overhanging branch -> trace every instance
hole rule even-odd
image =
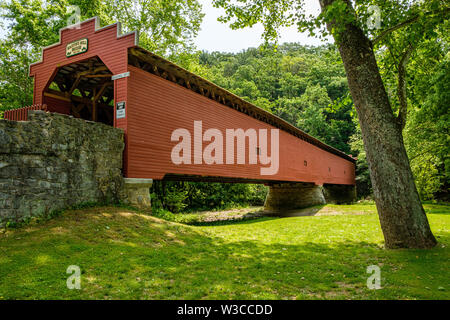
[[[415,22],[419,19],[419,15],[417,15],[399,24],[382,31],[380,35],[379,35],[371,41],[374,45],[381,40],[387,35],[392,32],[406,26]]]
[[[422,17],[418,14],[400,23],[385,30],[384,30],[377,36],[372,40],[373,45],[374,45],[380,41],[387,35],[399,29],[409,25],[417,21]],[[445,8],[444,10],[432,11],[425,13],[423,16],[435,15],[444,14],[444,15],[450,12],[450,8]]]

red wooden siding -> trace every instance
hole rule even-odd
[[[123,160],[124,164],[123,165],[123,172],[124,176],[128,177],[128,157],[129,151],[128,144],[129,146],[128,126],[129,128],[128,121],[128,105],[126,108],[126,118],[116,119],[116,109],[114,106],[114,127],[122,128],[124,130],[124,134],[125,146]],[[128,77],[118,79],[114,81],[114,90],[115,100],[114,98],[115,103],[123,101],[127,104],[128,91],[127,93],[128,81]]]
[[[71,114],[71,103],[67,101],[65,101],[51,97],[44,97],[45,102],[48,106],[48,111],[53,112],[55,112],[63,114]]]
[[[127,66],[131,74],[128,79],[127,122],[128,132],[126,176],[133,178],[146,178],[161,179],[166,174],[180,174],[252,179],[258,180],[293,181],[338,184],[355,184],[355,167],[354,163],[302,140],[280,129],[279,170],[276,175],[269,176],[260,174],[260,165],[228,165],[186,164],[176,165],[171,162],[171,150],[178,142],[171,142],[171,135],[174,130],[180,128],[188,129],[193,136],[193,122],[200,119],[203,123],[203,132],[210,128],[217,128],[223,133],[225,142],[225,129],[249,128],[260,129],[274,129],[271,125],[260,121],[171,82],[132,66]],[[195,154],[192,146],[191,154]],[[307,167],[303,162],[307,160]],[[203,147],[209,143],[204,142]]]
[[[119,24],[112,25],[102,28],[98,28],[98,20],[94,18],[81,23],[80,29],[70,28],[62,29],[60,33],[60,43],[48,47],[43,50],[42,61],[35,63],[30,66],[30,76],[35,77],[34,103],[38,104],[44,101],[48,103],[56,111],[66,113],[67,106],[60,102],[56,103],[47,97],[43,97],[43,92],[50,84],[51,80],[55,74],[57,68],[66,65],[83,60],[98,56],[113,74],[119,74],[127,71],[127,60],[128,48],[136,45],[137,39],[136,33],[132,33],[125,35],[120,35]],[[84,53],[67,58],[65,52],[67,44],[83,38],[88,38],[88,50]],[[115,97],[115,100],[126,100],[126,90],[119,90],[119,95]],[[126,126],[126,121],[117,124],[119,127]]]
[[[30,76],[35,77],[34,103],[41,103],[43,98],[43,92],[54,74],[57,67],[59,67],[97,56],[101,59],[113,74],[119,74],[127,71],[127,49],[136,45],[136,34],[134,33],[118,37],[118,24],[111,25],[104,28],[98,29],[97,23],[97,19],[91,19],[81,23],[80,29],[62,29],[60,33],[60,42],[44,49],[42,56],[42,61],[35,63],[30,66]],[[70,57],[66,57],[66,44],[84,38],[88,38],[88,50],[84,53]]]
[[[60,42],[44,49],[42,56],[42,61],[35,63],[30,66],[30,76],[34,77],[34,104],[48,103],[50,111],[64,113],[70,113],[70,107],[69,103],[43,96],[45,89],[49,86],[59,67],[98,56],[113,74],[120,74],[127,71],[128,55],[128,48],[133,47],[137,45],[137,35],[135,32],[123,35],[120,34],[120,24],[115,24],[99,29],[97,17],[89,20],[82,22],[79,29],[73,28],[65,28],[60,31]],[[70,57],[66,57],[66,48],[67,44],[83,38],[88,38],[88,50],[84,53]],[[127,80],[125,78],[114,81],[115,91],[114,101],[126,101],[127,97]],[[115,121],[114,126],[124,129],[126,135],[127,130],[127,118]],[[126,161],[127,148],[124,155],[125,163]]]
[[[47,105],[43,104],[45,105],[34,105],[26,107],[16,109],[12,110],[8,110],[4,112],[4,119],[18,121],[27,121],[28,117],[28,111],[31,110],[40,110],[47,111]]]

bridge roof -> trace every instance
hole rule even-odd
[[[356,159],[333,147],[326,144],[277,116],[243,99],[223,88],[159,56],[139,46],[136,46],[128,49],[128,63],[144,70],[152,73],[183,86],[189,89],[234,109],[289,133],[309,143],[329,152],[352,162],[356,162]]]

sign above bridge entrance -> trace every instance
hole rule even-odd
[[[88,49],[88,39],[86,38],[84,38],[67,44],[66,49],[66,57],[69,57],[86,52]]]

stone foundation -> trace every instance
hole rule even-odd
[[[281,183],[271,185],[264,205],[266,213],[273,214],[282,215],[290,211],[318,205],[323,205],[327,203],[333,203],[337,204],[352,203],[356,198],[356,190],[355,186],[341,185],[328,185],[320,186],[313,183]]]
[[[338,185],[324,184],[322,188],[325,199],[327,203],[340,204],[350,204],[356,200],[356,187],[353,185]]]
[[[271,185],[264,206],[266,211],[272,213],[282,213],[290,210],[299,209],[316,205],[320,205],[326,203],[320,186],[310,183],[284,183],[278,184]]]
[[[124,197],[122,200],[125,204],[144,209],[151,209],[150,188],[152,185],[153,180],[151,179],[124,178]]]

